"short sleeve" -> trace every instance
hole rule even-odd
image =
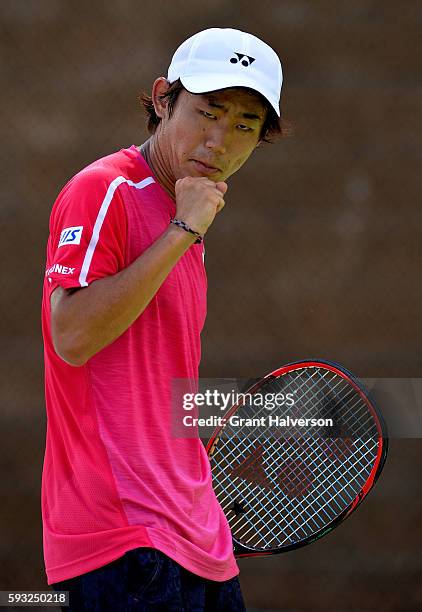
[[[73,177],[60,193],[53,207],[50,220],[50,233],[47,250],[46,281],[49,286],[49,295],[59,285],[65,288],[88,286],[93,281],[116,273],[125,267],[125,259],[127,228],[127,221],[124,202],[119,192],[119,186],[127,180],[121,176],[111,178],[101,169],[85,170]]]

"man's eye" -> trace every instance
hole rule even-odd
[[[238,126],[237,127],[241,129],[243,131],[252,131],[252,127],[251,129],[250,127],[243,124],[238,124]]]
[[[213,115],[213,114],[206,111],[200,110],[200,114],[201,114],[206,117],[212,119],[216,118],[215,117],[215,115]]]

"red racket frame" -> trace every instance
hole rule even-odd
[[[362,489],[345,510],[338,515],[332,522],[314,534],[300,541],[281,548],[271,549],[267,551],[256,551],[241,544],[233,538],[235,557],[266,556],[285,552],[302,547],[319,539],[331,531],[347,518],[360,504],[375,484],[384,466],[388,450],[388,435],[386,425],[380,412],[369,399],[367,394],[361,382],[349,371],[339,364],[321,359],[311,359],[290,363],[278,368],[265,376],[242,393],[246,394],[255,392],[272,378],[276,378],[291,371],[308,367],[321,367],[331,371],[349,382],[359,394],[366,404],[374,418],[379,436],[378,452],[372,469]],[[218,442],[218,438],[226,423],[235,412],[244,404],[244,400],[234,404],[223,418],[222,425],[216,428],[206,446],[207,453],[210,459]]]

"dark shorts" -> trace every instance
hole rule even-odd
[[[224,582],[211,581],[200,577],[188,571],[159,551],[149,548],[137,548],[127,552],[123,556],[109,564],[80,576],[50,585],[56,591],[69,591],[70,607],[61,608],[69,612],[89,611],[98,612],[167,611],[178,612],[235,612],[246,611],[237,577]]]

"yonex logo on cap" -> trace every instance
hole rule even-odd
[[[244,66],[247,67],[251,65],[255,60],[255,58],[242,54],[235,52],[237,58],[233,57],[230,60],[231,63],[235,64],[239,62]]]
[[[77,226],[73,227],[69,227],[62,230],[58,246],[59,247],[66,245],[74,244],[78,245],[80,244],[83,226]]]

